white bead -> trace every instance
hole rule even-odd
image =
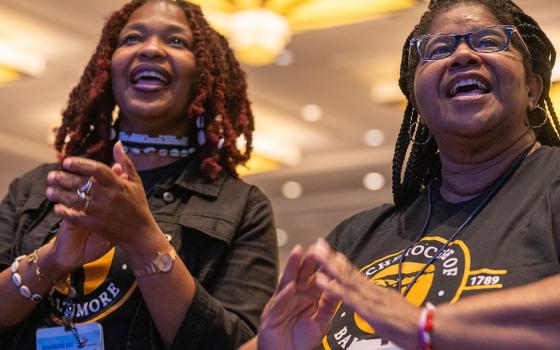
[[[225,139],[222,137],[220,137],[218,141],[217,147],[218,149],[222,149],[224,145]]]
[[[167,156],[168,154],[168,150],[166,149],[160,149],[158,152],[159,155],[163,157]]]
[[[180,153],[178,149],[172,149],[169,151],[169,155],[173,157],[179,157],[180,155]]]
[[[16,273],[17,272],[19,267],[19,263],[18,261],[14,261],[11,266],[11,271],[12,273]]]
[[[22,278],[20,274],[16,272],[12,274],[12,280],[15,286],[19,288],[22,284]]]
[[[143,149],[143,152],[146,154],[148,154],[156,152],[156,148],[152,147],[147,147]]]
[[[187,157],[189,154],[188,150],[184,149],[183,148],[180,152],[180,156],[183,157]]]
[[[192,148],[189,148],[188,152],[190,153],[188,154],[193,154],[197,151],[196,150],[194,147],[190,147]]]
[[[134,147],[130,149],[130,150],[133,155],[139,155],[141,154],[141,150],[138,148]]]
[[[123,150],[125,153],[129,153],[129,148],[127,146],[123,146]]]
[[[31,298],[32,292],[31,294],[30,288],[24,285],[19,288],[19,290],[21,295],[28,299]]]
[[[196,126],[200,129],[202,129],[204,126],[204,119],[202,115],[201,115],[197,117],[196,122]]]
[[[197,137],[198,142],[201,146],[205,144],[206,143],[206,139],[205,134],[203,130],[199,130]]]

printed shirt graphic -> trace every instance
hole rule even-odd
[[[418,306],[423,305],[428,299],[433,303],[456,302],[465,290],[496,289],[502,288],[501,280],[508,270],[479,269],[471,271],[471,254],[465,243],[460,240],[456,240],[446,248],[436,260],[435,264],[431,264],[410,288],[406,298],[411,303]],[[333,318],[328,334],[323,340],[324,349],[346,349],[350,350],[375,349],[385,349],[398,348],[389,342],[378,337],[372,327],[356,313],[352,311],[344,305],[340,305]],[[401,267],[401,275],[402,281],[401,292],[405,290],[429,260],[444,246],[447,241],[440,237],[425,237],[408,252]],[[361,273],[373,283],[389,288],[397,288],[398,280],[398,268],[402,251],[377,260],[361,268]]]
[[[106,255],[95,261],[87,264],[72,274],[72,284],[78,294],[71,300],[74,308],[74,323],[78,324],[97,321],[106,317],[116,311],[128,301],[137,288],[137,284],[124,259],[124,255],[120,249],[113,248]],[[50,300],[51,318],[59,324],[68,298],[68,290],[57,290],[52,293]]]
[[[406,298],[414,305],[422,305],[429,301],[435,304],[451,302],[473,295],[532,283],[560,272],[560,167],[552,165],[560,163],[560,148],[543,146],[536,152],[530,155],[483,209],[466,226],[436,261],[428,267],[412,286]],[[369,281],[390,288],[397,288],[399,256],[408,245],[418,237],[428,215],[428,196],[424,191],[415,201],[401,209],[386,205],[359,213],[341,223],[328,235],[327,240],[332,247],[346,255]],[[465,221],[481,201],[485,193],[465,203],[449,203],[442,199],[438,186],[434,186],[431,219],[423,238],[409,251],[402,265],[402,287],[406,288],[417,273]],[[395,345],[379,337],[368,323],[344,305],[340,305],[319,348],[332,350],[397,349]]]

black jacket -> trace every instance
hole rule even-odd
[[[196,170],[191,166],[185,169],[177,179],[155,187],[148,200],[153,215],[163,232],[171,236],[171,241],[183,261],[196,280],[198,289],[173,342],[172,348],[183,349],[235,349],[242,343],[256,334],[261,310],[273,292],[277,277],[277,245],[271,203],[258,188],[224,175],[213,181],[207,181],[196,174]],[[56,168],[53,164],[40,166],[11,183],[9,192],[0,205],[0,270],[6,269],[17,256],[29,253],[46,243],[50,230],[59,220],[52,211],[53,205],[47,199],[45,193],[47,172]],[[153,324],[145,330],[145,322],[137,322],[150,316],[143,301],[134,314],[128,338],[128,349],[158,349],[163,347]],[[18,339],[24,326],[2,335],[0,348],[20,349]]]

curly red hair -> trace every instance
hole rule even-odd
[[[195,125],[196,117],[202,115],[205,121],[206,145],[197,147],[196,158],[204,175],[213,180],[222,170],[234,177],[238,177],[236,166],[244,163],[249,159],[252,148],[252,135],[254,128],[254,120],[247,94],[247,85],[244,72],[241,68],[225,38],[212,29],[205,19],[199,6],[180,0],[172,1],[184,11],[194,37],[194,54],[196,58],[196,66],[192,86],[193,92],[190,103],[185,115],[191,126],[189,138],[195,141],[197,129]],[[112,161],[112,143],[110,139],[112,119],[112,113],[115,108],[111,78],[111,58],[117,47],[118,37],[133,12],[149,0],[134,0],[129,2],[110,16],[103,28],[101,37],[96,49],[85,69],[79,82],[70,93],[67,105],[63,112],[62,124],[56,131],[55,147],[60,159],[69,156],[83,156],[108,163]],[[237,148],[236,139],[243,135],[247,145],[242,149]],[[218,150],[218,142],[222,130],[225,144]]]

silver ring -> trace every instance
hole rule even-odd
[[[93,195],[88,194],[87,192],[81,191],[81,189],[77,189],[76,192],[79,199],[84,201],[88,200],[92,200],[93,199]]]
[[[79,186],[79,191],[87,194],[89,193],[93,185],[91,178],[90,176],[85,184],[80,187]]]
[[[89,196],[85,198],[85,201],[84,208],[81,210],[85,213],[89,206],[90,202],[93,199]]]

